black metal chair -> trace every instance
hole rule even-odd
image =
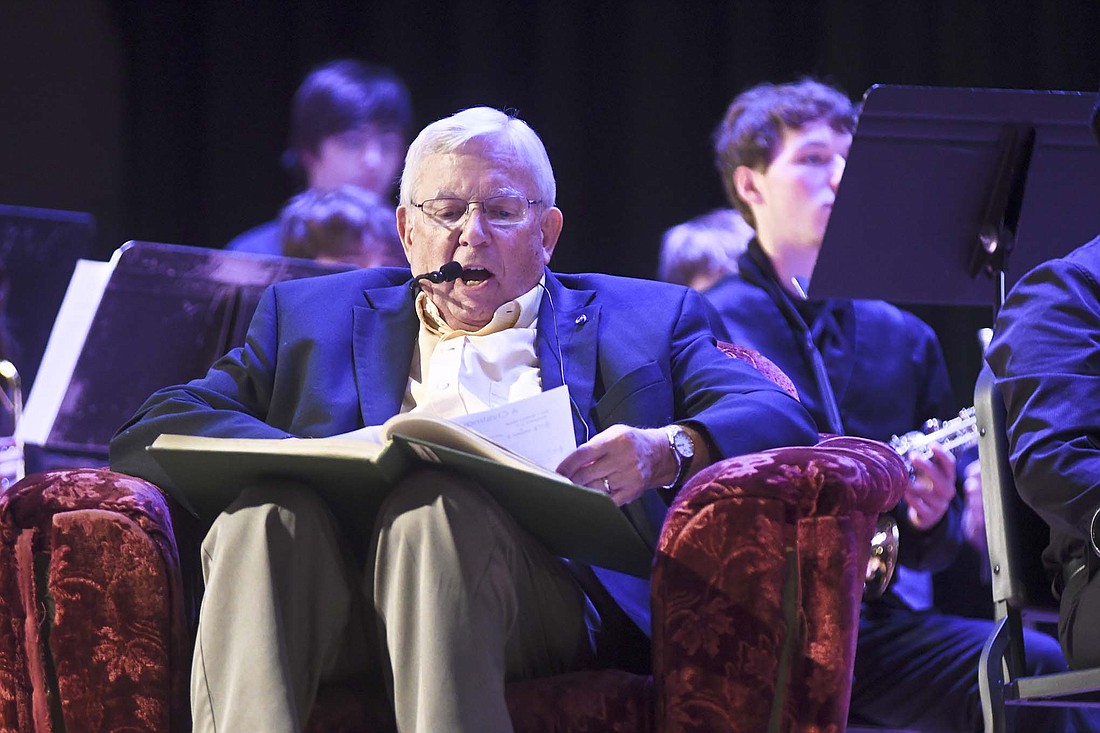
[[[1045,523],[1019,498],[1009,462],[1004,403],[989,368],[985,367],[976,381],[975,396],[986,528],[992,577],[995,625],[982,653],[979,671],[979,684],[986,733],[1011,733],[1014,729],[1011,707],[1026,705],[1062,707],[1087,706],[1100,707],[1100,668],[1031,676],[1026,676],[1023,628],[1026,623],[1057,623],[1058,607],[1041,564],[1040,554],[1048,532]]]

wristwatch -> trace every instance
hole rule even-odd
[[[677,472],[672,482],[659,488],[667,490],[679,487],[688,472],[695,453],[694,443],[689,433],[681,425],[671,425],[666,428],[670,448],[677,461]]]

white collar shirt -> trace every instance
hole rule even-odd
[[[541,282],[516,299],[500,306],[489,323],[475,332],[450,328],[425,293],[417,295],[415,305],[420,324],[417,346],[413,356],[402,412],[426,412],[439,417],[453,417],[475,413],[538,394],[542,389],[535,344],[540,289],[545,286]]]

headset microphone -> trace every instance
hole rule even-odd
[[[418,287],[420,280],[426,279],[433,283],[451,282],[460,277],[464,269],[462,265],[454,260],[441,266],[438,270],[415,276],[410,284],[409,288],[414,290]]]

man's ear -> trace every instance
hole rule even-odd
[[[397,229],[406,258],[411,264],[411,249],[412,245],[410,235],[410,228],[408,220],[408,209],[405,205],[401,205],[396,210],[396,223]]]
[[[733,181],[735,190],[741,199],[751,206],[763,203],[763,198],[759,186],[758,178],[762,173],[742,164],[733,170]]]
[[[544,252],[544,264],[548,264],[550,260],[563,227],[563,213],[556,207],[550,207],[543,213],[540,224],[540,228],[542,233],[542,245]]]

